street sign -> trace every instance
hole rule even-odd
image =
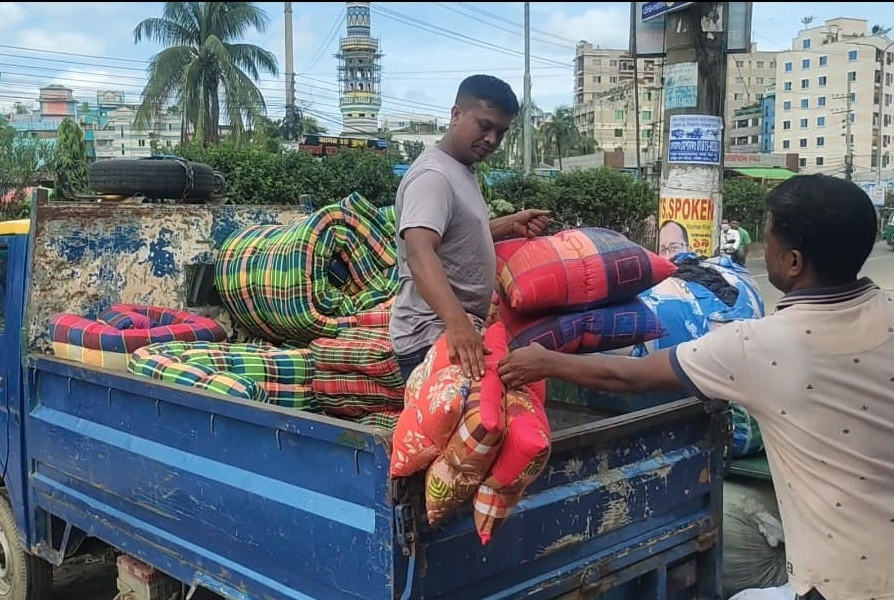
[[[664,15],[673,12],[684,9],[695,2],[642,2],[642,21],[647,21]]]
[[[721,160],[723,120],[719,117],[708,115],[671,115],[670,120],[670,128],[668,146],[668,162],[709,165],[719,165]]]

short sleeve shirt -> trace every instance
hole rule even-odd
[[[757,419],[763,435],[784,529],[789,576],[797,593],[804,594],[814,587],[829,600],[894,599],[894,365],[894,296],[865,279],[852,286],[798,293],[783,298],[776,314],[759,320],[730,323],[700,339],[677,346],[670,356],[676,370],[701,396],[740,403]]]
[[[494,289],[496,260],[487,207],[479,188],[476,172],[436,147],[423,152],[414,162],[398,188],[396,203],[398,229],[397,250],[400,283],[392,309],[390,329],[392,343],[396,354],[408,354],[433,344],[445,329],[445,325],[420,294],[409,268],[404,234],[407,229],[419,227],[435,231],[441,239],[438,255],[452,290],[468,314],[483,321],[487,315]]]

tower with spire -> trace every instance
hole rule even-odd
[[[339,99],[342,116],[342,135],[350,137],[368,137],[378,135],[378,117],[381,104],[381,53],[379,49],[379,40],[371,36],[370,2],[346,2],[346,17],[347,35],[341,38],[337,56],[338,60]]]

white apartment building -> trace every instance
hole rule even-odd
[[[775,83],[777,66],[777,53],[758,50],[756,44],[752,44],[749,53],[729,55],[727,61],[727,85],[725,102],[726,126],[726,149],[730,150],[735,145],[735,152],[758,152],[760,128],[759,115],[759,109],[761,102]],[[748,120],[748,132],[742,132],[744,119]],[[741,139],[747,136],[747,143]]]
[[[158,121],[149,130],[136,130],[133,125],[138,106],[126,104],[123,92],[101,91],[96,94],[100,110],[107,116],[102,121],[102,125],[94,130],[94,144],[97,160],[116,158],[139,158],[151,156],[154,144],[160,153],[168,153],[180,142],[181,130],[181,116],[163,113]]]
[[[594,139],[603,151],[622,150],[626,153],[636,153],[636,128],[633,78],[634,62],[626,50],[603,49],[582,41],[576,45],[574,107],[576,124],[583,135]],[[735,111],[759,103],[775,83],[776,73],[776,52],[759,51],[753,44],[750,53],[729,55],[726,109],[727,146],[731,145],[729,133],[736,121]],[[663,118],[662,73],[663,60],[659,58],[639,58],[638,63],[640,98],[640,145],[641,159],[645,162],[655,162],[660,156],[660,138]]]
[[[883,56],[883,50],[892,42],[885,36],[870,36],[864,19],[838,18],[826,21],[823,25],[802,30],[792,42],[792,50],[780,54],[777,59],[774,151],[778,153],[799,152],[801,172],[844,176],[848,154],[852,155],[853,180],[874,180],[879,136],[879,126],[881,122],[882,179],[892,179],[891,139],[894,134],[892,98],[894,91],[894,55],[889,47]]]

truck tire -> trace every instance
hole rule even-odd
[[[48,600],[51,594],[53,579],[53,567],[42,559],[25,552],[19,542],[19,533],[7,495],[4,491],[0,496],[0,600]]]
[[[217,184],[212,168],[207,164],[167,159],[112,159],[93,163],[90,167],[90,183],[93,190],[98,193],[130,196],[141,195],[156,199],[183,199],[203,200],[211,196]],[[193,179],[191,189],[188,183],[188,169],[192,170]]]

